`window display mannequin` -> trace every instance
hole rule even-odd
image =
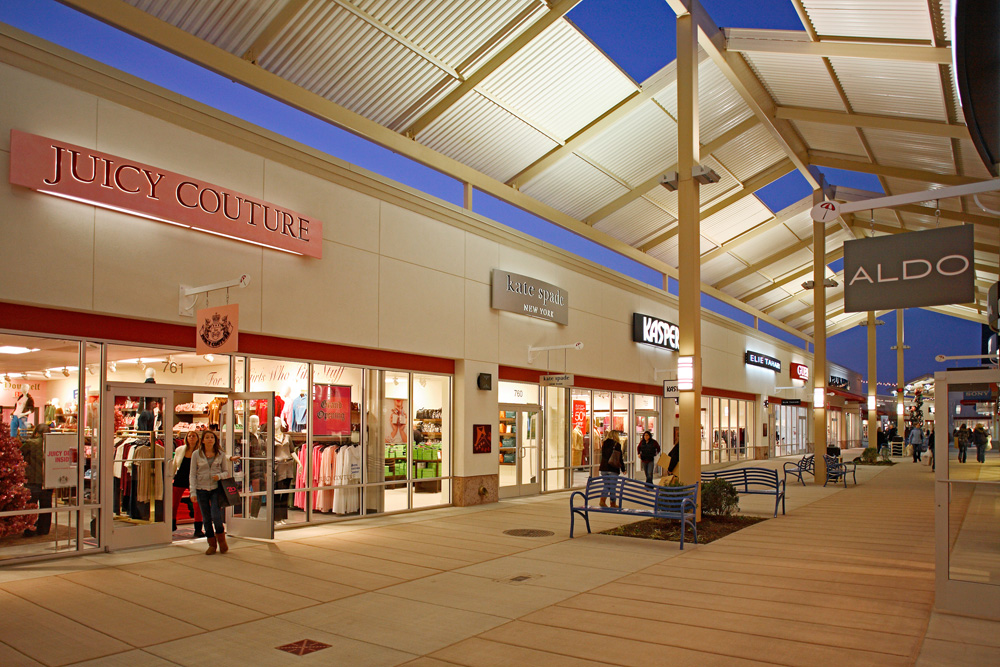
[[[581,425],[575,425],[571,435],[572,462],[571,465],[576,466],[582,465],[582,458],[584,447],[584,435],[580,426]]]
[[[145,383],[156,383],[155,376],[155,370],[152,368],[147,368],[145,371]]]
[[[292,449],[290,436],[286,433],[281,417],[274,417],[274,455],[275,465],[274,469],[275,483],[274,510],[274,521],[279,524],[287,522],[289,501],[292,494],[277,492],[290,489],[300,461]]]
[[[157,431],[156,426],[158,419],[158,413],[159,409],[157,403],[153,400],[147,400],[145,409],[138,416],[136,422],[136,430],[142,432],[148,432]]]
[[[306,396],[306,388],[303,386],[299,388],[298,396],[292,401],[291,408],[291,421],[289,426],[289,430],[299,432],[306,430],[306,423],[308,411],[308,400]]]
[[[250,488],[256,492],[264,489],[264,480],[267,466],[266,455],[266,446],[259,436],[260,426],[260,418],[256,415],[250,415],[248,419],[248,445],[247,454],[250,458],[249,465],[250,479]]]
[[[27,419],[32,413],[34,409],[34,399],[28,391],[27,385],[25,385],[24,392],[16,401],[11,415],[10,428],[10,437],[17,437],[19,429],[28,429],[29,425]]]

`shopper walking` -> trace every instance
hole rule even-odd
[[[930,461],[930,465],[932,468],[932,472],[935,471],[936,462],[935,457],[935,433],[932,426],[926,437],[927,446],[929,453]]]
[[[652,484],[656,458],[662,449],[659,444],[652,436],[652,432],[647,430],[644,433],[638,445],[638,453],[641,465],[645,475],[645,480],[647,484]]]
[[[967,459],[967,451],[970,440],[970,434],[965,424],[963,424],[954,432],[955,443],[958,449],[958,461],[961,463],[965,463]]]
[[[912,449],[912,456],[913,462],[920,462],[923,443],[923,434],[921,429],[918,425],[911,428],[908,438],[908,442]]]
[[[204,518],[204,526],[209,546],[205,553],[211,556],[218,549],[222,554],[228,551],[224,530],[222,498],[223,492],[218,483],[222,479],[232,475],[231,462],[239,457],[227,458],[220,448],[218,434],[213,431],[204,431],[201,436],[199,449],[191,456],[189,484],[191,489],[196,491],[198,503]]]
[[[177,531],[177,512],[185,490],[190,490],[189,498],[192,516],[195,521],[194,539],[204,537],[202,520],[203,518],[197,500],[196,492],[190,488],[190,467],[191,457],[200,447],[200,437],[198,432],[192,430],[186,434],[183,446],[176,450],[173,461],[174,474],[173,479],[173,500],[172,504],[173,510],[173,530]]]
[[[976,448],[976,459],[978,463],[984,463],[989,439],[986,431],[981,424],[977,424],[972,433],[972,440]]]
[[[599,471],[599,475],[603,477],[618,477],[624,469],[624,454],[619,440],[615,432],[611,432],[602,444]],[[600,500],[600,506],[607,507],[606,501],[610,495],[611,508],[617,507],[615,498],[612,493],[613,485],[609,483],[602,488],[602,494]]]

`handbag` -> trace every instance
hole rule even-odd
[[[218,480],[218,487],[222,494],[222,498],[220,498],[220,505],[229,506],[235,506],[239,504],[240,500],[239,485],[231,476]]]
[[[609,464],[613,467],[620,469],[623,467],[622,462],[622,456],[621,451],[614,450],[609,458]]]

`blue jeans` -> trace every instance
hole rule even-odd
[[[27,429],[29,425],[26,419],[19,417],[15,415],[11,415],[10,426],[10,437],[17,437],[19,429],[22,428]]]
[[[206,537],[210,539],[215,537],[216,533],[225,533],[223,519],[224,521],[224,508],[220,506],[219,497],[222,492],[217,488],[210,490],[197,489],[196,493],[199,507],[203,516],[204,526]]]
[[[613,489],[612,480],[608,480],[602,487],[601,498],[603,500],[613,493]],[[599,476],[606,477],[619,477],[618,473],[607,471],[599,471]],[[613,495],[611,500],[614,500]]]
[[[641,461],[641,465],[646,477],[646,484],[653,484],[653,477],[655,466],[655,461]]]

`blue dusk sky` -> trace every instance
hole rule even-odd
[[[460,206],[463,195],[461,182],[253,91],[83,15],[52,0],[3,0],[0,4],[0,21],[351,163]],[[675,19],[665,0],[582,0],[567,17],[633,80],[640,83],[675,59]],[[904,314],[906,341],[905,375],[908,380],[930,372],[975,362],[935,363],[934,355],[980,354],[981,324],[913,308]],[[638,263],[477,190],[473,200],[473,211],[659,288],[662,284],[660,274]],[[802,26],[790,0],[702,0],[702,4],[720,27],[760,28],[802,30]],[[867,363],[866,329],[857,327],[828,339],[828,358],[865,375]],[[794,171],[757,192],[758,198],[774,212],[812,194],[803,176]],[[896,380],[896,354],[889,348],[896,343],[895,313],[881,317],[887,324],[878,328],[879,381]],[[826,180],[831,184],[882,192],[878,179],[871,175],[822,168]],[[703,294],[703,306],[752,327],[752,317]],[[762,330],[801,347],[803,341],[762,323]],[[676,281],[670,280],[669,291],[676,294]],[[830,269],[842,270],[842,262],[836,262]]]

